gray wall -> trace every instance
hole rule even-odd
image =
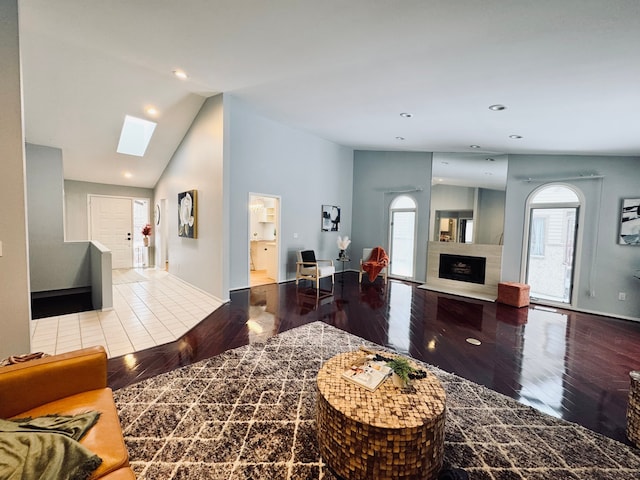
[[[29,320],[30,312],[27,224],[26,215],[26,197],[23,122],[21,108],[22,100],[20,70],[20,58],[18,34],[18,0],[3,0],[0,4],[0,102],[2,109],[0,116],[0,162],[1,166],[0,185],[0,242],[2,242],[2,255],[0,261],[0,327],[2,332],[0,343],[0,359],[10,355],[30,352]]]
[[[381,245],[388,251],[389,241],[389,207],[391,202],[399,193],[385,193],[394,190],[402,190],[408,187],[422,187],[423,191],[406,193],[417,201],[417,228],[415,280],[423,283],[426,279],[426,255],[430,217],[431,153],[419,152],[392,152],[356,151],[354,155],[353,198],[353,242],[349,249],[350,255],[354,260],[351,267],[357,269],[363,248]]]
[[[230,261],[233,269],[230,273],[230,285],[232,289],[247,287],[249,283],[249,225],[248,204],[249,192],[281,196],[281,213],[279,238],[280,246],[280,282],[295,278],[295,251],[301,249],[315,249],[317,258],[337,259],[338,249],[336,242],[338,235],[351,237],[353,166],[353,150],[327,141],[261,116],[241,101],[231,96],[225,103],[229,117],[229,141],[224,148],[230,155],[230,182],[225,190],[230,194],[230,256]],[[341,206],[341,232],[321,232],[321,207],[324,204]]]
[[[528,195],[538,187],[553,180],[585,174],[597,173],[605,176],[603,181],[590,179],[561,181],[575,187],[581,191],[585,199],[582,249],[577,260],[579,264],[579,275],[575,284],[578,294],[576,307],[585,311],[608,314],[640,320],[640,280],[633,277],[633,273],[640,268],[640,247],[617,245],[619,228],[621,203],[623,198],[639,198],[640,157],[613,157],[541,155],[509,155],[509,163],[505,218],[505,233],[503,257],[503,281],[518,281],[522,279],[521,265],[524,233],[525,207]],[[626,292],[627,301],[618,301],[618,292]],[[541,178],[546,180],[530,182],[522,181],[528,178]]]
[[[106,247],[98,242],[90,242],[90,253],[92,293],[92,302],[94,309],[108,310],[113,307],[112,265],[112,254]]]
[[[504,230],[504,216],[506,193],[502,190],[495,190],[478,188],[478,210],[475,215],[475,226],[476,232],[475,243],[482,244],[500,244],[501,242]]]
[[[121,197],[144,198],[152,200],[154,194],[152,189],[113,185],[68,180],[64,180],[65,231],[65,238],[69,241],[76,241],[89,240],[88,215],[88,197],[90,194],[95,195],[101,195]]]
[[[228,235],[228,230],[225,226],[225,208],[223,186],[224,167],[223,148],[223,95],[217,95],[206,100],[156,186],[154,203],[158,203],[165,198],[167,202],[167,210],[161,218],[161,222],[167,222],[168,237],[167,242],[169,269],[171,273],[210,294],[223,300],[228,298],[228,291],[224,251],[225,239]],[[193,189],[197,189],[197,216],[198,228],[197,239],[182,238],[178,236],[178,213],[177,199],[178,193]],[[161,253],[156,251],[157,257]]]
[[[89,246],[88,242],[64,243],[63,232],[63,174],[62,153],[60,149],[37,145],[27,144],[26,151],[28,206],[30,283],[32,292],[38,292],[91,286]]]

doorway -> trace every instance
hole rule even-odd
[[[167,205],[167,199],[160,199],[158,203],[156,203],[154,213],[156,229],[155,235],[155,243],[157,263],[155,268],[160,268],[168,271],[169,260],[168,253],[168,228]]]
[[[528,232],[526,250],[526,283],[530,285],[530,296],[534,299],[553,303],[570,304],[574,288],[576,247],[578,235],[578,220],[580,201],[576,193],[571,188],[561,185],[552,185],[544,187],[533,194],[528,204]]]
[[[89,239],[100,242],[112,252],[112,269],[129,269],[135,266],[148,266],[149,256],[143,240],[142,227],[149,222],[149,200],[95,195],[89,195]]]
[[[279,250],[280,197],[265,194],[249,193],[248,214],[249,236],[248,240],[249,266],[248,265],[250,287],[279,282]]]
[[[413,198],[406,195],[397,196],[391,203],[390,208],[390,275],[409,279],[413,279],[414,275],[415,260],[416,212],[416,204]]]

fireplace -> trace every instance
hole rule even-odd
[[[446,254],[440,254],[439,261],[439,278],[447,279],[472,283],[485,284],[486,257],[481,257],[469,256]]]

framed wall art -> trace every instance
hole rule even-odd
[[[622,245],[633,245],[640,246],[640,198],[633,199],[622,199],[621,218],[619,239],[618,243]]]
[[[191,190],[178,194],[178,236],[186,238],[197,238],[197,190]]]
[[[325,232],[334,231],[340,231],[340,207],[331,205],[322,205],[321,227],[321,231]]]

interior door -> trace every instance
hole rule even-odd
[[[133,239],[132,199],[115,197],[90,196],[90,239],[101,243],[112,251],[112,269],[127,268],[133,268]]]

